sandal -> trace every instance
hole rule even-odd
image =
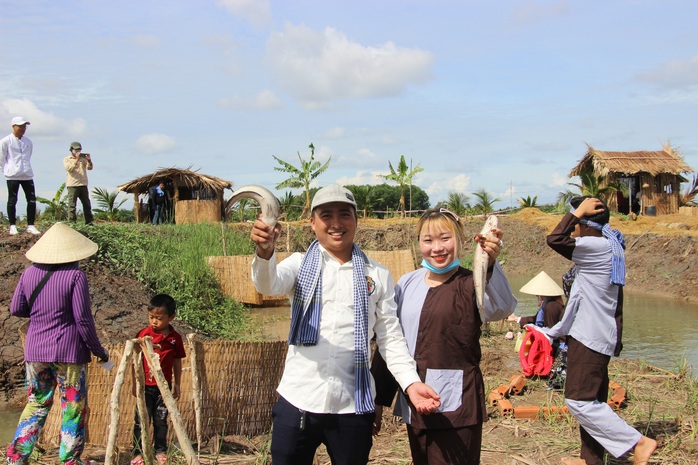
[[[167,455],[165,454],[159,454],[157,455],[156,456],[156,460],[158,464],[159,465],[165,465],[167,462]]]
[[[145,465],[144,459],[140,456],[138,456],[138,457],[131,460],[130,464],[133,465]]]

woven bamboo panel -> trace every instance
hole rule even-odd
[[[210,223],[220,222],[222,209],[220,200],[180,200],[175,203],[175,224],[187,224]]]
[[[286,341],[262,342],[213,341],[203,342],[197,341],[198,368],[201,386],[202,408],[202,437],[205,441],[215,434],[256,435],[269,431],[271,427],[271,409],[277,398],[276,389],[282,374],[287,346]],[[102,369],[96,361],[89,365],[88,379],[88,413],[86,444],[105,446],[111,420],[109,403],[124,345],[106,345],[116,366],[108,372]],[[135,408],[135,398],[132,394],[132,379],[130,365],[119,398],[120,402],[117,444],[121,450],[130,450]],[[195,417],[190,359],[191,348],[187,347],[187,356],[182,363],[181,395],[177,403],[189,437],[193,442],[196,438]],[[42,435],[42,442],[57,445],[59,441],[61,421],[60,396],[56,393],[53,407],[48,416]],[[170,423],[169,440],[174,441],[176,436]]]
[[[254,255],[243,255],[239,256],[221,256],[207,257],[208,263],[219,280],[222,292],[226,295],[242,303],[253,305],[276,306],[287,302],[287,296],[266,296],[257,292],[252,281],[251,274],[251,266]],[[287,252],[276,252],[277,260],[282,260],[291,254]]]
[[[411,250],[382,251],[367,250],[363,251],[373,260],[381,264],[390,270],[395,284],[401,276],[416,269],[414,260]]]
[[[251,278],[251,265],[254,255],[243,255],[239,256],[223,256],[207,257],[208,263],[219,280],[222,293],[242,303],[261,306],[277,306],[287,303],[287,296],[266,296],[257,292]],[[415,264],[411,250],[381,251],[365,250],[367,255],[390,270],[395,283],[403,274],[415,270]],[[279,262],[291,254],[286,252],[277,252],[276,257]]]
[[[686,216],[698,216],[698,207],[695,207],[683,206],[679,208],[679,214]]]

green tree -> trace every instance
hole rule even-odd
[[[522,208],[527,208],[536,207],[537,205],[537,195],[532,198],[529,196],[525,197],[523,197],[517,201]]]
[[[287,191],[283,197],[279,198],[280,208],[281,212],[283,216],[284,214],[287,221],[291,221],[298,220],[300,216],[302,209],[302,199],[297,196],[293,195],[292,191]]]
[[[63,183],[58,189],[52,199],[48,199],[36,196],[36,200],[40,203],[47,205],[47,206],[42,213],[42,218],[58,221],[64,221],[68,219],[68,207],[67,194],[63,195],[67,184]]]
[[[301,165],[297,167],[275,156],[272,157],[282,166],[274,167],[274,170],[290,174],[291,176],[276,186],[276,189],[282,189],[286,188],[297,189],[305,189],[305,201],[300,218],[304,219],[309,217],[311,204],[310,183],[321,174],[326,171],[330,164],[331,156],[324,165],[314,159],[314,146],[312,143],[308,146],[311,150],[311,155],[308,160],[304,160],[298,151],[298,157]]]
[[[375,191],[373,186],[367,185],[361,185],[359,186],[346,186],[354,195],[357,206],[357,210],[363,212],[363,217],[365,218],[373,212],[373,204]]]
[[[467,214],[467,210],[471,208],[469,202],[469,198],[466,194],[453,191],[448,192],[448,197],[445,203],[445,208],[459,216],[464,216]]]
[[[405,217],[406,204],[405,199],[405,187],[411,184],[413,176],[424,170],[422,169],[418,163],[414,168],[410,169],[405,160],[404,155],[401,155],[400,160],[397,166],[397,171],[393,166],[391,162],[389,161],[390,174],[384,175],[378,175],[387,180],[395,182],[399,185],[401,194],[400,197],[399,205],[401,212],[401,217]]]
[[[592,170],[585,170],[579,173],[580,183],[567,183],[577,188],[579,192],[574,192],[569,190],[559,193],[557,201],[559,211],[565,211],[571,198],[577,196],[588,196],[600,199],[607,203],[613,194],[620,191],[625,197],[629,197],[629,188],[625,183],[618,181],[607,182],[603,187],[605,178],[601,175],[596,176]]]
[[[92,195],[95,196],[99,208],[94,209],[97,218],[112,222],[117,221],[121,221],[124,219],[124,215],[120,208],[128,199],[123,199],[117,203],[117,199],[120,192],[118,190],[114,191],[109,191],[96,186],[92,191]]]
[[[474,212],[485,214],[485,215],[494,211],[494,203],[499,201],[502,199],[495,198],[484,189],[474,192],[473,195],[478,199],[476,204],[473,206]]]

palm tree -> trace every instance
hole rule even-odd
[[[481,213],[486,215],[494,211],[494,203],[502,200],[498,198],[494,198],[484,189],[479,190],[473,193],[473,194],[478,200],[476,204],[473,207],[476,212]]]
[[[468,196],[462,193],[459,193],[454,191],[450,191],[446,202],[444,207],[459,216],[466,216],[467,211],[470,207],[469,200],[470,200]]]
[[[525,197],[518,200],[519,205],[523,208],[527,208],[536,207],[537,205],[537,195],[532,198],[529,196]]]
[[[576,193],[569,190],[559,193],[557,202],[559,210],[565,210],[566,206],[571,198],[577,196],[587,196],[600,199],[607,203],[610,197],[617,192],[621,192],[624,196],[629,197],[629,188],[627,184],[619,181],[612,181],[606,184],[606,186],[602,187],[605,178],[601,175],[596,176],[592,170],[583,170],[579,175],[581,183],[567,183],[575,187],[580,191]]]
[[[378,175],[387,180],[395,182],[400,186],[401,192],[400,202],[401,216],[403,219],[406,213],[405,200],[405,186],[410,185],[412,180],[413,176],[422,171],[424,171],[419,164],[410,170],[410,169],[405,161],[404,155],[401,155],[397,170],[395,170],[391,162],[389,161],[390,174],[384,175]]]
[[[305,203],[301,215],[301,220],[309,217],[311,201],[310,190],[310,182],[326,171],[330,162],[331,156],[324,165],[314,159],[314,146],[312,143],[308,146],[311,150],[311,155],[309,160],[304,160],[298,151],[298,156],[300,163],[300,167],[295,166],[274,156],[273,157],[281,166],[274,167],[274,170],[291,174],[291,176],[276,186],[276,189],[282,189],[286,188],[297,189],[301,188],[305,189]]]
[[[109,191],[96,186],[91,193],[96,197],[99,208],[93,210],[102,217],[108,221],[113,222],[119,220],[121,216],[120,213],[120,208],[128,199],[122,199],[117,205],[117,198],[119,194],[119,191]]]
[[[372,206],[375,199],[374,191],[373,186],[367,185],[361,185],[359,186],[352,186],[350,190],[351,190],[355,198],[357,205],[357,211],[363,211],[363,217],[366,218],[373,210]]]
[[[56,192],[53,199],[48,199],[36,196],[36,200],[41,203],[47,205],[46,209],[43,211],[42,216],[48,219],[52,219],[56,221],[63,221],[68,219],[68,207],[67,196],[62,196],[66,186],[64,182]]]
[[[291,191],[287,191],[283,197],[279,198],[280,208],[282,215],[285,215],[286,221],[292,221],[298,219],[298,216],[301,210],[299,203],[299,199],[297,196],[293,195]]]

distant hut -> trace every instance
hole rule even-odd
[[[694,170],[684,162],[680,154],[669,143],[660,151],[611,152],[597,150],[587,144],[588,150],[575,168],[569,173],[569,177],[578,176],[584,172],[591,171],[597,176],[603,176],[603,186],[615,181],[625,183],[629,189],[629,197],[625,197],[619,192],[607,202],[611,211],[626,214],[632,213],[643,213],[650,215],[678,214],[680,205],[680,183],[688,180],[681,175]]]
[[[121,191],[133,194],[135,215],[138,223],[149,222],[152,217],[151,208],[148,207],[148,199],[149,189],[163,181],[167,192],[168,202],[166,215],[177,224],[186,224],[206,222],[218,222],[225,218],[224,213],[225,203],[223,199],[224,190],[233,188],[231,182],[212,176],[199,173],[188,169],[167,168],[133,180],[117,187]]]

